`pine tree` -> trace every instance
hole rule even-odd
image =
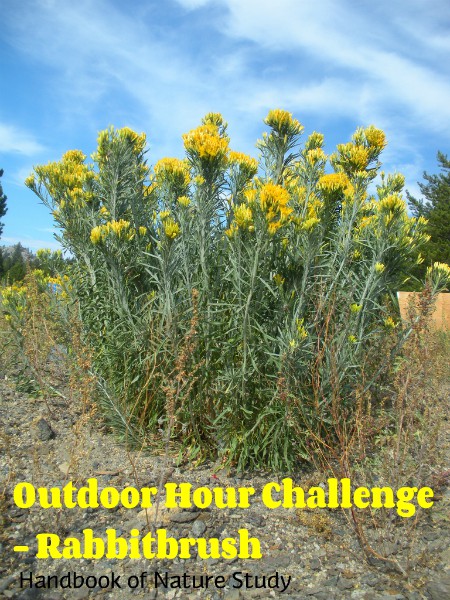
[[[7,196],[3,193],[3,189],[0,180],[0,219],[6,214],[7,210],[6,204]],[[0,222],[0,237],[1,237],[3,230],[4,223]],[[0,179],[3,175],[3,169],[0,169]]]
[[[444,153],[438,152],[437,159],[442,173],[430,175],[425,171],[423,177],[426,183],[417,182],[424,199],[417,199],[407,192],[407,197],[414,216],[418,217],[422,216],[429,220],[426,229],[430,239],[422,251],[424,259],[421,271],[425,271],[426,267],[435,262],[450,263],[450,161]]]

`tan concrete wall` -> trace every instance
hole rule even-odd
[[[432,326],[437,329],[442,329],[450,331],[450,293],[442,293],[438,295],[435,306],[435,310],[432,316]],[[413,298],[418,296],[418,292],[397,292],[397,295],[400,308],[401,319],[406,322],[407,318],[408,305],[411,295]]]

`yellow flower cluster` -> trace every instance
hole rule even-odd
[[[24,298],[26,294],[26,286],[22,284],[15,283],[15,284],[6,287],[1,290],[2,304],[6,306],[10,305],[11,301],[20,298]]]
[[[134,233],[130,226],[129,222],[122,219],[118,221],[114,220],[110,221],[105,224],[94,227],[91,231],[90,238],[92,243],[96,245],[105,240],[111,234],[115,237],[129,241],[133,239]]]
[[[309,232],[313,230],[320,222],[320,219],[317,217],[310,217],[300,223],[300,228],[305,231]]]
[[[187,207],[190,205],[190,199],[186,196],[182,196],[178,198],[178,203],[182,206],[186,208]]]
[[[384,272],[385,270],[385,265],[382,263],[378,262],[374,265],[374,269],[376,273],[380,274]]]
[[[184,145],[187,152],[192,155],[198,156],[199,158],[209,162],[225,158],[228,151],[228,139],[220,136],[217,126],[211,123],[207,123],[200,126],[186,134],[183,135]]]
[[[368,145],[377,149],[381,150],[385,148],[387,144],[385,133],[381,129],[377,129],[375,126],[371,125],[364,130],[364,134]]]
[[[289,199],[290,199],[288,191],[281,186],[270,183],[267,183],[261,187],[259,198],[259,205],[264,214],[268,224],[268,230],[271,235],[275,234],[278,229],[286,222],[293,211],[293,209],[288,206]]]
[[[307,151],[318,149],[322,149],[324,142],[324,135],[318,132],[314,131],[307,139],[305,143],[305,151],[309,152]]]
[[[161,158],[156,164],[154,168],[156,179],[159,184],[166,180],[178,187],[187,187],[190,182],[190,177],[189,166],[187,162],[176,158]]]
[[[450,275],[450,267],[449,265],[445,263],[435,262],[430,269],[432,269],[436,271],[439,271],[448,276]]]
[[[84,164],[86,157],[80,150],[70,150],[64,154],[60,162],[49,163],[48,165],[36,167],[36,172],[39,183],[45,183],[49,193],[60,205],[62,210],[66,205],[66,201],[75,208],[80,207],[86,202],[92,199],[92,194],[85,191],[86,184],[96,178],[96,174],[91,168]],[[36,176],[32,175],[25,180],[26,185],[34,189],[36,182]]]
[[[284,284],[285,280],[285,278],[280,275],[278,273],[273,276],[273,279],[276,285],[280,287]]]
[[[327,157],[325,153],[322,149],[323,148],[313,148],[315,149],[308,150],[306,153],[305,158],[306,156],[306,161],[312,166],[316,166],[317,164],[322,163],[326,161]]]
[[[27,300],[26,296],[27,290],[25,284],[17,284],[3,288],[0,293],[2,307],[5,311],[4,317],[6,321],[14,323],[15,327],[20,327],[22,325],[23,315],[26,305]]]
[[[231,239],[234,237],[238,230],[238,227],[236,223],[234,222],[232,222],[229,228],[225,230],[225,233],[228,238]]]
[[[375,215],[371,215],[369,216],[363,216],[360,221],[358,225],[358,230],[361,231],[367,227],[368,227],[376,221],[376,217]]]
[[[384,326],[388,329],[392,329],[396,328],[397,324],[395,322],[392,317],[387,317],[384,321]]]
[[[281,135],[298,135],[303,131],[304,127],[300,123],[300,122],[292,117],[292,113],[281,109],[275,109],[270,111],[264,121],[269,126],[276,132]]]
[[[296,320],[297,334],[300,339],[305,339],[308,335],[308,334],[305,327],[304,326],[304,319],[302,318],[303,319],[298,319]]]
[[[252,220],[253,216],[251,208],[245,204],[241,204],[234,209],[234,218],[236,223],[239,228],[246,229],[251,229],[252,225]]]
[[[172,217],[168,216],[163,220],[163,224],[164,232],[167,238],[171,240],[175,239],[180,233],[180,227],[178,223],[176,223]]]
[[[432,266],[427,268],[427,276],[432,278],[440,287],[444,288],[450,285],[450,266],[445,263],[435,262]]]
[[[338,173],[326,174],[320,177],[317,186],[318,189],[326,194],[340,193],[344,193],[346,195],[350,194],[354,190],[346,174],[342,172],[336,172]]]
[[[343,160],[344,158],[346,164],[353,170],[358,172],[366,169],[370,160],[369,149],[362,145],[350,143],[340,144],[336,147]]]
[[[354,303],[350,305],[350,311],[353,313],[357,313],[361,311],[363,305]]]
[[[68,298],[68,291],[72,289],[69,280],[69,276],[65,275],[64,276],[50,277],[46,277],[45,282],[51,286],[53,293],[57,294],[59,298],[66,299]]]
[[[406,203],[401,197],[396,194],[391,194],[381,199],[378,203],[377,207],[380,212],[386,212],[401,213],[406,211]]]
[[[144,151],[146,143],[146,134],[144,133],[139,134],[127,127],[125,127],[118,130],[119,135],[122,139],[127,140],[131,143],[135,152],[140,154]]]
[[[229,163],[232,165],[237,165],[249,178],[256,174],[258,167],[258,161],[255,159],[243,153],[234,151],[230,151],[228,157]]]
[[[131,146],[135,155],[142,154],[146,145],[146,134],[144,133],[139,134],[128,127],[121,128],[116,130],[112,127],[99,132],[97,140],[97,152],[93,154],[92,158],[101,162],[107,159],[108,153],[108,147],[119,140],[128,142]]]

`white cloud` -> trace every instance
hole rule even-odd
[[[176,0],[187,11],[179,10],[173,23],[161,17],[162,11],[156,0],[143,7],[138,3],[133,11],[122,11],[119,4],[104,0],[81,0],[76,4],[67,0],[41,0],[25,3],[25,7],[15,9],[10,41],[34,60],[49,67],[47,85],[54,81],[53,97],[57,99],[56,122],[81,123],[90,130],[108,126],[109,113],[123,115],[124,122],[114,121],[117,126],[127,125],[148,132],[151,163],[164,154],[182,154],[181,133],[196,125],[206,112],[219,109],[230,123],[233,146],[250,152],[262,128],[261,120],[269,109],[277,106],[291,110],[309,129],[314,128],[314,116],[325,122],[367,125],[371,123],[385,128],[392,145],[386,156],[395,162],[395,154],[403,153],[403,163],[411,160],[415,168],[422,164],[422,156],[412,148],[419,135],[425,138],[430,132],[443,136],[450,131],[450,84],[445,72],[445,61],[434,61],[434,55],[444,56],[448,43],[438,19],[422,0],[391,2],[380,0],[375,4],[367,0],[321,0],[317,2],[294,0]],[[174,3],[167,3],[167,11],[174,9]],[[198,30],[205,36],[197,40]]]
[[[438,14],[432,19],[427,3],[413,1],[414,23],[420,33],[411,38],[412,27],[410,3],[400,2],[394,6],[386,0],[379,2],[376,8],[368,2],[357,3],[347,0],[322,0],[318,2],[300,2],[296,0],[280,0],[276,3],[258,0],[219,0],[229,14],[220,28],[231,37],[251,41],[267,51],[284,52],[296,56],[299,64],[310,61],[316,64],[318,73],[331,72],[335,81],[344,80],[347,89],[353,81],[354,98],[346,96],[356,112],[364,108],[359,103],[370,94],[374,100],[370,103],[379,112],[389,112],[394,108],[399,111],[408,110],[412,117],[418,118],[423,129],[430,127],[439,132],[450,132],[450,84],[446,62],[433,60],[433,52],[438,48],[444,52],[448,47],[448,39],[440,29],[440,20]],[[346,111],[338,86],[334,91],[337,112]],[[299,98],[304,95],[305,84],[299,80]],[[327,101],[319,101],[317,108],[320,112]],[[397,25],[393,27],[389,22],[394,19]],[[401,25],[404,16],[406,25]],[[330,77],[325,87],[329,88]]]
[[[43,145],[36,141],[34,137],[29,133],[9,124],[0,123],[0,154],[8,154],[15,153],[30,156],[40,153],[45,149]]]

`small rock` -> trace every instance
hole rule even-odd
[[[34,600],[42,597],[40,590],[33,587],[25,590],[21,592],[20,598],[24,600]],[[6,591],[5,594],[6,596]]]
[[[68,475],[70,468],[70,464],[66,462],[59,464],[59,469],[64,475]]]
[[[73,600],[84,600],[84,599],[89,597],[89,590],[87,589],[78,589],[80,590],[76,590],[71,593],[71,598],[73,598]]]
[[[38,432],[38,438],[42,441],[48,441],[55,438],[56,434],[48,423],[44,418],[40,418],[36,424]]]
[[[429,583],[427,587],[427,591],[429,594],[432,600],[440,600],[450,597],[450,574],[449,576],[445,576],[438,580],[433,582]]]
[[[450,563],[450,547],[449,547],[441,553],[441,560],[445,565],[449,565]]]
[[[343,590],[348,590],[353,588],[354,587],[354,583],[348,579],[344,578],[340,578],[337,584],[337,588],[342,591]]]
[[[178,523],[185,523],[193,521],[199,516],[200,512],[187,512],[181,511],[179,512],[175,512],[170,514],[169,518],[171,522]]]
[[[240,593],[238,589],[233,588],[231,589],[225,593],[224,598],[224,600],[239,600],[240,596]]]
[[[196,520],[193,524],[192,528],[192,532],[193,536],[198,537],[199,537],[206,531],[206,527],[205,523],[201,520]]]

